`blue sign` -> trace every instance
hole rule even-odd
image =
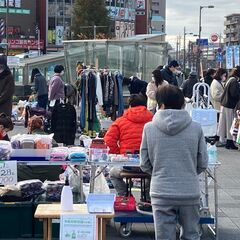
[[[202,46],[207,46],[208,44],[208,39],[197,39],[196,44]]]
[[[223,60],[223,55],[219,53],[216,55],[216,61],[218,62],[222,62]]]

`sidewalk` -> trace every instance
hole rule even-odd
[[[224,148],[218,148],[219,158],[220,163],[221,161],[221,166],[218,168],[217,173],[219,188],[219,240],[240,240],[240,151],[227,150]],[[133,224],[132,235],[127,239],[131,240],[133,239],[144,240],[154,240],[154,231],[153,224]],[[119,224],[114,224],[113,220],[107,228],[107,240],[114,240],[125,239],[120,236],[118,232]],[[206,228],[201,239],[204,240],[209,240],[214,239],[209,231]],[[26,129],[22,127],[15,127],[14,131],[10,134],[14,135],[18,133],[26,133]],[[209,196],[210,204],[210,210],[213,211],[213,193],[211,187]]]
[[[238,151],[227,150],[224,148],[218,148],[219,152],[219,161],[221,162],[221,166],[217,169],[217,173],[219,188],[219,240],[240,240],[240,152]],[[154,233],[153,224],[133,224],[133,228],[132,235],[127,239],[147,240],[154,239]],[[115,240],[124,239],[118,233],[118,229],[120,225],[112,223],[107,229],[107,239],[110,240],[114,239]],[[204,233],[201,239],[204,240],[209,240],[214,239],[209,230],[204,227]],[[210,209],[212,212],[214,208],[213,201],[213,190],[210,186]]]

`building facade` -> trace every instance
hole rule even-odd
[[[156,34],[166,33],[166,25],[165,21],[166,15],[166,0],[151,0],[151,33]]]
[[[240,13],[236,14],[233,14],[226,16],[226,21],[224,22],[225,28],[224,32],[225,36],[225,37],[224,41],[227,46],[238,45],[240,44]]]
[[[37,51],[43,51],[45,42],[43,38],[37,34],[41,34],[39,22],[40,24],[41,9],[36,8],[41,1],[42,3],[46,0],[14,0],[0,0],[0,33],[1,47],[0,51],[6,53],[6,52],[10,55],[14,55],[19,54],[24,52]],[[42,36],[45,36],[45,32],[43,32]],[[8,47],[3,46],[7,43]]]

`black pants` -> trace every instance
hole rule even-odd
[[[46,109],[48,101],[48,95],[46,94],[44,95],[38,96],[38,107],[40,107]]]

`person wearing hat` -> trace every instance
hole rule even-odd
[[[179,66],[178,62],[175,60],[174,60],[170,62],[168,66],[167,66],[161,70],[163,80],[165,80],[170,84],[177,86],[178,86],[177,78],[176,77],[177,69]]]
[[[10,70],[7,65],[7,57],[3,55],[1,55],[0,58],[0,113],[5,113],[7,116],[11,116],[12,112],[12,100],[14,92],[15,85],[13,76]]]
[[[195,71],[191,71],[193,72],[190,72],[188,79],[184,81],[181,88],[182,88],[183,93],[184,97],[190,98],[191,100],[193,93],[193,86],[198,82],[197,73]]]
[[[51,80],[49,86],[49,93],[48,97],[50,102],[50,107],[53,107],[56,103],[60,102],[61,98],[63,101],[65,97],[64,87],[64,83],[61,77],[64,73],[64,67],[61,65],[56,65],[54,69],[55,74],[54,75]]]

